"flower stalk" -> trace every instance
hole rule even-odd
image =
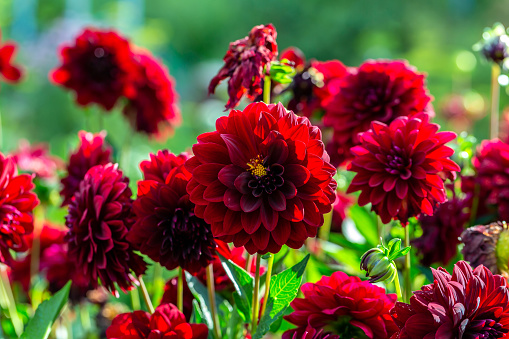
[[[14,298],[7,273],[6,266],[0,263],[0,284],[4,293],[5,302],[7,305],[8,312],[13,326],[16,333],[19,338],[23,332],[23,325],[22,321],[17,312],[16,306]]]
[[[260,280],[260,267],[261,257],[258,253],[256,256],[256,269],[254,285],[252,304],[252,312],[251,333],[253,336],[256,331],[257,324],[258,322],[259,304],[258,299]]]
[[[183,312],[183,270],[180,266],[178,269],[177,296],[177,306],[180,312]]]
[[[500,90],[500,86],[498,80],[500,73],[500,66],[495,63],[492,64],[491,81],[491,109],[490,120],[491,118],[490,127],[490,138],[494,139],[498,137],[499,129],[499,108]]]
[[[260,314],[260,318],[262,318],[265,312],[267,304],[270,291],[270,287],[271,277],[274,260],[275,255],[273,254],[269,254],[270,256],[268,259],[267,269],[266,276],[265,287],[264,298]]]
[[[409,302],[409,301],[412,294],[411,288],[412,290],[411,279],[411,262],[410,251],[407,252],[405,256],[404,282],[404,284],[405,302]],[[410,239],[409,226],[408,224],[405,228],[404,226],[405,232],[405,246],[408,247],[410,246]]]
[[[206,269],[206,274],[207,286],[212,317],[213,323],[213,334],[215,339],[221,339],[219,320],[218,316],[215,295],[214,277],[213,272],[213,264],[209,264]]]
[[[148,310],[150,314],[153,314],[154,312],[154,308],[149,295],[147,289],[143,280],[142,276],[140,274],[139,279],[140,285],[142,292],[143,297]]]
[[[266,75],[264,79],[263,98],[264,102],[268,104],[270,104],[271,88],[271,79],[269,75]]]

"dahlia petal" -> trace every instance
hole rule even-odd
[[[248,164],[250,159],[255,157],[257,153],[250,153],[248,149],[244,145],[241,139],[235,135],[229,134],[220,134],[225,143],[227,147],[230,161],[235,165],[242,167],[247,167],[247,162]]]
[[[250,180],[252,180],[253,177],[251,173],[245,171],[238,176],[237,177],[234,182],[234,185],[237,190],[244,195],[251,194],[251,189],[248,184]]]
[[[235,186],[234,183],[236,178],[241,174],[247,171],[244,170],[244,169],[232,164],[231,164],[222,168],[219,172],[218,177],[219,181],[229,188],[234,190]]]
[[[304,216],[304,206],[300,198],[294,198],[292,199],[288,199],[286,202],[287,207],[285,211],[282,211],[281,216],[287,220],[293,222],[298,222],[303,220]]]
[[[256,232],[251,235],[251,239],[256,247],[260,250],[263,251],[267,248],[269,242],[270,234],[270,233],[265,230],[261,228],[259,228]]]
[[[240,201],[242,197],[242,194],[235,189],[227,189],[225,193],[223,198],[225,206],[234,211],[241,211],[241,206]]]
[[[240,200],[240,206],[242,210],[242,211],[247,213],[252,212],[256,210],[260,207],[262,203],[262,199],[255,197],[251,194],[246,194],[242,196]]]
[[[260,213],[262,222],[266,230],[271,231],[277,226],[278,218],[278,213],[273,209],[271,207],[268,201],[264,200],[261,206],[261,208]]]
[[[261,211],[254,211],[256,212],[246,213],[242,213],[241,217],[242,225],[244,229],[247,234],[252,234],[260,227],[262,220],[261,215]]]
[[[199,166],[194,169],[193,174],[197,181],[201,184],[206,185],[210,185],[217,181],[219,172],[226,167],[222,164],[207,163]]]
[[[291,230],[292,230],[290,222],[284,219],[280,218],[277,227],[272,231],[270,233],[275,242],[279,245],[282,246],[286,243],[290,236]]]
[[[396,183],[396,194],[398,197],[399,198],[403,200],[406,196],[408,191],[408,186],[406,182],[402,180],[398,180]]]
[[[208,201],[213,202],[219,202],[223,201],[223,197],[227,189],[221,182],[216,180],[207,186],[203,193],[203,198]]]
[[[268,152],[269,155],[267,160],[269,164],[284,164],[287,159],[289,153],[287,144],[284,140],[278,139],[276,140],[270,144]]]
[[[396,177],[392,176],[388,176],[385,180],[383,185],[383,189],[387,192],[392,191],[394,188],[398,180]]]
[[[279,191],[276,191],[269,195],[268,195],[267,199],[271,207],[272,208],[276,211],[284,211],[286,208],[286,198],[283,193]]]
[[[201,144],[199,143],[193,145],[192,149],[195,156],[201,163],[211,163],[230,164],[229,154],[227,148],[221,145],[210,143],[205,143]]]
[[[285,172],[283,176],[284,176],[285,180],[291,181],[296,187],[300,187],[306,183],[309,179],[311,175],[309,170],[305,167],[301,165],[295,164],[287,164],[285,167]]]

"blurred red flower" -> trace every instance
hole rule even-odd
[[[44,143],[31,145],[27,140],[24,139],[19,142],[18,148],[10,154],[15,162],[19,170],[25,172],[34,173],[37,177],[48,180],[57,179],[57,171],[63,168],[63,162],[60,158],[49,155],[48,144]]]
[[[10,250],[17,252],[22,252],[27,250],[27,245],[24,236],[33,232],[33,219],[32,212],[39,202],[35,193],[32,192],[34,186],[31,175],[25,174],[18,175],[17,169],[14,161],[11,157],[7,157],[0,153],[0,262],[8,265],[12,259]]]
[[[448,158],[455,152],[445,144],[455,138],[456,134],[452,132],[437,132],[440,126],[429,122],[429,114],[420,114],[412,117],[398,117],[388,125],[377,121],[373,122],[370,130],[360,135],[360,145],[353,147],[351,151],[355,157],[349,166],[349,170],[357,173],[349,186],[347,193],[362,191],[357,201],[361,207],[371,202],[372,208],[380,217],[383,223],[387,223],[392,219],[399,219],[404,226],[408,222],[408,218],[422,214],[433,215],[433,209],[436,203],[442,203],[446,201],[444,182],[445,178],[453,178],[455,173],[460,171],[459,166]]]
[[[22,71],[18,66],[13,64],[13,59],[15,55],[17,47],[16,43],[12,42],[7,42],[0,45],[0,73],[5,81],[16,83],[22,78]],[[1,30],[0,32],[0,39],[1,37]]]
[[[331,231],[341,233],[342,231],[342,225],[347,215],[347,212],[350,206],[352,206],[355,201],[353,197],[340,191],[336,191],[336,200],[333,206],[333,213],[332,218]]]
[[[175,90],[175,81],[170,75],[167,68],[149,52],[144,50],[137,50],[133,57],[136,62],[137,73],[133,83],[134,90],[127,96],[128,102],[123,111],[133,127],[137,131],[162,138],[172,131],[173,127],[179,124],[181,119],[180,115],[180,111],[177,105],[178,96]]]
[[[397,329],[389,314],[396,301],[396,294],[386,294],[385,290],[366,281],[362,281],[357,277],[348,275],[342,272],[334,272],[331,277],[324,276],[316,283],[306,283],[300,288],[305,298],[297,298],[289,305],[295,310],[289,315],[283,317],[286,320],[298,327],[287,331],[283,334],[282,339],[302,339],[371,338],[384,339],[390,337]]]
[[[107,339],[161,339],[165,338],[172,339],[206,339],[208,335],[208,329],[206,325],[202,324],[188,324],[183,314],[172,304],[165,304],[157,307],[153,315],[143,311],[137,311],[121,314],[114,318],[112,324],[106,331],[106,335]]]
[[[132,90],[131,86],[133,78],[136,74],[136,67],[129,42],[115,31],[95,28],[88,28],[75,38],[74,43],[63,46],[60,52],[61,65],[50,73],[50,79],[56,84],[61,85],[74,91],[76,95],[76,100],[79,105],[86,106],[92,103],[96,103],[108,111],[113,108],[121,96],[131,94]]]
[[[118,295],[114,282],[124,291],[132,289],[132,284],[138,280],[131,273],[131,269],[136,276],[145,273],[146,265],[141,256],[134,253],[133,249],[127,241],[126,236],[134,221],[132,215],[132,193],[128,186],[129,180],[114,164],[93,166],[86,174],[69,205],[69,211],[66,217],[66,224],[69,230],[66,236],[70,256],[75,263],[75,267],[81,270],[88,279],[94,288],[98,286],[98,279],[109,290]]]
[[[192,176],[187,187],[191,200],[196,204],[195,214],[211,224],[214,236],[226,242],[233,242],[236,247],[244,246],[250,254],[277,253],[285,244],[293,248],[300,248],[308,237],[316,236],[318,228],[324,223],[323,214],[330,211],[335,198],[336,183],[333,178],[336,169],[328,163],[329,158],[322,143],[320,130],[311,124],[307,118],[297,116],[292,112],[286,110],[282,104],[268,106],[263,103],[254,103],[247,106],[244,111],[232,110],[228,116],[219,118],[216,123],[217,131],[203,134],[198,137],[198,143],[193,146],[194,157],[185,163]]]
[[[229,99],[226,105],[226,109],[231,109],[238,105],[241,98],[245,95],[251,100],[255,100],[255,98],[263,93],[263,83],[264,77],[269,71],[271,61],[276,60],[278,53],[278,49],[276,41],[277,33],[273,25],[270,24],[266,25],[260,25],[253,27],[248,36],[244,38],[231,43],[227,52],[223,59],[225,64],[211,81],[208,90],[209,94],[214,93],[215,89],[220,82],[229,77],[228,90]]]
[[[106,132],[94,134],[84,131],[80,131],[78,134],[80,141],[79,147],[70,155],[69,162],[67,166],[67,176],[61,180],[63,187],[60,194],[63,198],[62,206],[69,205],[74,194],[78,189],[81,181],[89,169],[96,165],[104,165],[112,161],[111,151],[111,147],[105,143]]]
[[[503,338],[509,331],[509,293],[506,280],[501,275],[493,275],[488,269],[481,265],[474,270],[464,261],[459,261],[454,267],[452,276],[444,268],[432,269],[434,280],[433,284],[423,286],[420,291],[415,291],[408,304],[397,302],[394,308],[390,312],[395,322],[401,330],[391,338],[409,339],[428,338]]]
[[[351,148],[360,142],[359,134],[369,129],[373,120],[388,124],[398,117],[403,116],[408,116],[425,111],[431,98],[425,85],[425,75],[418,72],[405,61],[369,60],[362,64],[357,70],[353,70],[336,84],[335,95],[328,103],[324,120],[324,124],[334,128],[334,139],[338,147],[336,151],[344,160],[352,158]]]

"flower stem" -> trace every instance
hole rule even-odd
[[[318,236],[320,241],[316,241],[315,244],[316,254],[319,259],[324,260],[325,260],[325,253],[323,250],[323,246],[322,242],[325,242],[329,240],[330,231],[331,231],[332,218],[333,210],[331,210],[331,211],[325,214],[324,215],[324,222],[322,226],[320,227]]]
[[[208,264],[206,271],[207,287],[209,296],[209,300],[211,311],[213,323],[213,333],[215,339],[219,339],[221,338],[219,321],[216,304],[215,293],[214,279],[213,270],[213,264]]]
[[[395,287],[398,300],[399,301],[404,302],[403,296],[402,295],[400,283],[399,278],[399,274],[400,273],[396,272],[394,283],[395,283]]]
[[[4,291],[9,315],[13,326],[16,333],[19,338],[23,332],[23,325],[22,321],[17,312],[16,306],[14,298],[7,273],[6,266],[0,263],[0,282],[2,286]]]
[[[140,301],[139,292],[137,288],[130,290],[131,304],[133,311],[140,310],[141,308]]]
[[[247,272],[251,272],[251,268],[252,264],[253,256],[252,256],[248,253],[247,252],[246,262],[246,266],[245,268]]]
[[[266,75],[264,79],[264,80],[263,99],[266,104],[270,104],[271,88],[271,80],[269,75]]]
[[[256,331],[257,323],[258,323],[259,303],[258,299],[260,280],[260,264],[261,258],[260,254],[256,254],[256,268],[255,279],[254,283],[255,283],[254,287],[252,303],[252,312],[251,333],[253,336]]]
[[[409,302],[412,291],[411,292],[412,287],[411,282],[411,259],[410,254],[410,250],[405,256],[405,262],[404,279],[405,287],[404,285],[405,298],[405,302]],[[405,228],[404,226],[405,232],[405,247],[411,246],[410,245],[410,241],[409,226],[408,224]]]
[[[498,80],[500,73],[500,66],[495,63],[492,66],[491,92],[491,115],[490,134],[490,138],[493,139],[498,137],[499,127],[499,106],[500,88]]]
[[[180,312],[183,312],[183,271],[181,267],[179,267],[178,270],[178,274],[177,293],[177,305]]]
[[[266,275],[265,288],[264,298],[261,311],[260,314],[260,318],[262,318],[265,312],[269,296],[272,270],[275,255],[274,254],[270,254],[270,256],[268,260],[268,263]]]
[[[143,280],[142,276],[140,274],[139,279],[140,285],[142,292],[143,297],[148,310],[152,315],[154,312],[154,308],[152,304],[151,300],[146,287]]]

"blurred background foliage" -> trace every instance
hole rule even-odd
[[[491,67],[472,52],[472,45],[480,39],[483,28],[509,16],[507,1],[468,0],[390,1],[362,0],[358,1],[336,0],[309,1],[271,0],[267,1],[197,0],[178,1],[172,0],[2,0],[0,4],[0,25],[4,39],[15,40],[20,46],[17,60],[27,71],[21,84],[13,86],[2,84],[0,101],[4,130],[3,152],[16,148],[19,138],[26,138],[33,142],[50,142],[52,153],[65,158],[71,146],[77,142],[76,133],[81,129],[95,131],[107,129],[109,141],[118,152],[124,144],[130,143],[128,175],[140,176],[136,164],[151,151],[166,147],[177,153],[186,150],[193,144],[198,134],[212,129],[216,118],[222,115],[226,94],[226,85],[222,84],[215,96],[207,96],[207,84],[221,65],[221,60],[230,42],[245,36],[254,25],[271,22],[276,26],[280,51],[289,46],[297,46],[310,58],[321,60],[338,59],[348,66],[357,66],[368,58],[405,58],[420,71],[428,73],[428,86],[433,96],[439,122],[456,131],[468,130],[481,139],[488,137],[488,121],[485,116],[488,102]],[[58,46],[70,40],[86,25],[116,28],[138,45],[150,50],[163,60],[176,80],[184,121],[171,138],[161,143],[133,133],[118,111],[103,113],[97,108],[85,110],[74,105],[71,92],[50,84],[47,73],[58,64]],[[463,109],[468,114],[458,118],[453,114]],[[508,101],[502,93],[502,109]]]

